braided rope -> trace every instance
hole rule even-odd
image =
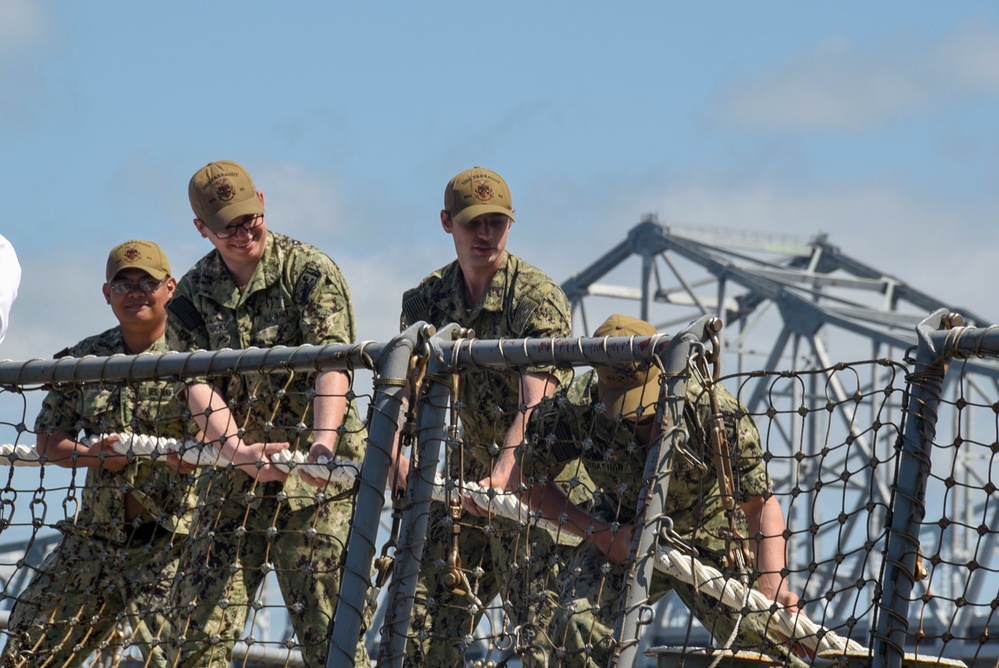
[[[182,441],[174,439],[120,432],[118,441],[111,447],[119,454],[137,458],[149,458],[154,459],[175,453],[185,463],[198,467],[226,468],[231,462],[216,445],[192,440]],[[360,468],[356,462],[347,459],[319,457],[316,463],[307,462],[305,453],[285,450],[270,455],[270,462],[285,473],[305,473],[319,479],[328,479],[334,493],[346,491],[352,488]],[[15,466],[38,466],[43,464],[41,457],[34,445],[10,445],[0,444],[0,463]],[[94,435],[80,442],[91,445],[103,439],[107,435]]]
[[[855,654],[867,654],[867,649],[855,641],[844,638],[812,621],[803,613],[795,613],[779,607],[775,609],[775,603],[756,589],[748,588],[737,579],[724,576],[720,571],[672,548],[660,546],[656,559],[656,569],[694,587],[734,609],[741,610],[745,601],[751,615],[770,614],[770,623],[776,624],[776,631],[789,639],[790,643],[797,643],[816,653]]]
[[[40,456],[35,447],[21,444],[14,445],[10,444],[4,444],[0,446],[0,462],[4,463],[10,466],[20,467],[40,465]]]
[[[660,546],[655,561],[655,569],[697,588],[735,610],[751,609],[749,614],[769,615],[778,632],[788,638],[790,643],[797,643],[818,654],[864,654],[868,650],[856,642],[844,638],[812,621],[802,613],[793,613],[779,607],[757,590],[747,587],[737,579],[724,576],[720,571],[668,546]],[[117,453],[134,457],[156,458],[174,452],[186,463],[200,467],[226,467],[231,463],[215,445],[191,440],[187,441],[123,433],[113,447]],[[541,518],[512,494],[499,493],[482,487],[474,482],[465,482],[461,487],[478,505],[496,515],[521,523],[533,523],[546,529],[560,541],[573,540],[574,536],[560,529],[565,520],[553,521]],[[270,456],[271,462],[287,474],[305,472],[315,478],[326,479],[339,491],[351,489],[361,467],[354,461],[338,458],[331,460],[321,457],[317,463],[308,463],[304,453],[285,450]],[[43,463],[34,445],[0,445],[0,462],[15,466],[37,466]],[[438,502],[447,502],[449,490],[458,488],[457,483],[438,477],[433,485],[432,498]],[[94,436],[88,440],[92,444],[104,437]]]

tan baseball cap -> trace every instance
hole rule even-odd
[[[242,166],[232,161],[218,161],[210,163],[196,172],[189,182],[189,200],[195,214],[212,232],[219,233],[234,220],[248,214],[264,214],[264,208],[252,179]]]
[[[111,250],[106,264],[106,281],[110,282],[120,271],[130,268],[136,268],[145,271],[153,278],[161,280],[171,275],[170,265],[166,256],[157,244],[149,241],[139,240],[130,240],[118,245]]]
[[[634,416],[639,406],[644,406],[643,414],[648,415],[648,409],[656,403],[659,399],[661,370],[653,364],[643,363],[634,363],[621,366],[595,366],[598,383],[598,394],[612,415]],[[594,331],[594,337],[653,336],[657,334],[655,327],[646,321],[623,315],[612,315]]]
[[[450,214],[455,223],[464,224],[485,213],[502,213],[514,220],[514,212],[509,187],[503,178],[494,172],[480,167],[473,167],[472,169],[464,171],[452,178],[447,185],[444,196],[444,210]]]

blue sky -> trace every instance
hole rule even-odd
[[[0,189],[5,209],[0,231],[16,245],[23,269],[21,290],[0,358],[41,358],[115,323],[100,293],[107,250],[128,238],[148,238],[164,246],[178,275],[211,248],[192,227],[185,187],[192,173],[210,160],[231,159],[244,163],[267,198],[269,226],[322,248],[341,266],[353,291],[360,338],[386,340],[396,332],[400,292],[453,258],[453,246],[439,224],[443,187],[452,174],[477,164],[506,176],[519,214],[508,247],[561,282],[594,261],[649,212],[665,221],[811,236],[823,231],[847,253],[946,300],[998,317],[987,272],[999,262],[995,232],[999,156],[999,6],[993,3],[605,2],[414,3],[262,2],[79,3],[0,0]]]
[[[651,212],[664,222],[810,236],[825,232],[843,251],[943,300],[999,319],[990,272],[999,264],[999,3],[982,1],[694,2],[380,2],[260,1],[167,2],[0,0],[0,232],[15,244],[24,271],[0,360],[42,358],[116,323],[100,292],[108,249],[129,238],[151,239],[164,247],[178,276],[211,248],[195,231],[186,193],[189,177],[209,160],[232,159],[245,164],[266,196],[269,227],[321,247],[340,265],[352,289],[360,339],[386,340],[396,333],[401,292],[454,257],[451,241],[438,224],[444,185],[453,174],[477,164],[506,176],[519,214],[508,247],[561,282],[585,268]],[[33,392],[27,404],[0,401],[0,410],[32,423],[40,393]],[[21,472],[18,489],[33,488],[37,472]]]

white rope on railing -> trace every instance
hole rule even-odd
[[[812,621],[803,613],[792,612],[780,607],[771,612],[774,603],[758,590],[746,587],[738,579],[725,577],[720,571],[674,549],[660,546],[656,559],[656,569],[681,581],[694,586],[700,591],[708,594],[734,609],[741,610],[745,601],[752,614],[769,614],[777,632],[788,638],[790,643],[797,643],[817,654],[822,653],[866,653],[867,649],[853,640],[844,638]]]
[[[112,448],[119,454],[134,457],[155,459],[176,453],[185,463],[198,467],[226,468],[231,462],[215,444],[191,440],[183,441],[175,439],[127,433],[120,433]],[[319,479],[328,479],[336,494],[351,488],[360,470],[360,464],[348,459],[319,457],[317,463],[308,463],[303,452],[284,450],[270,456],[271,463],[286,473],[302,472]],[[541,521],[511,494],[495,494],[473,482],[463,484],[464,491],[482,508],[492,510],[495,514],[518,521],[536,523],[558,535],[560,527],[557,522]],[[40,455],[34,445],[0,445],[0,465],[23,466],[38,466],[42,464]],[[438,476],[432,489],[432,500],[442,503],[448,501],[448,490],[458,488]],[[91,445],[106,437],[94,435],[80,442]],[[565,538],[572,538],[565,532],[561,532]]]
[[[757,590],[748,588],[737,579],[724,576],[720,571],[668,546],[660,546],[655,561],[656,569],[696,588],[736,610],[742,610],[746,601],[752,614],[768,614],[778,633],[788,638],[789,644],[797,643],[818,655],[867,653],[866,648],[815,623],[802,613],[794,612],[778,607],[773,611],[774,602]],[[120,454],[135,457],[160,457],[174,452],[186,463],[199,467],[226,467],[231,463],[214,444],[122,433],[112,448]],[[271,456],[271,462],[286,473],[303,472],[320,479],[328,478],[337,491],[351,489],[361,467],[353,460],[320,458],[318,463],[308,463],[304,453],[284,450]],[[575,538],[567,531],[561,530],[561,521],[542,520],[514,495],[487,490],[476,483],[463,483],[463,490],[481,507],[495,514],[515,521],[536,524],[548,530],[561,540]],[[35,446],[20,445],[0,445],[0,464],[6,463],[13,466],[37,466],[42,464]],[[438,477],[432,491],[433,501],[445,502],[457,483]],[[89,440],[92,445],[103,437],[93,436]]]
[[[476,482],[462,482],[463,493],[468,496],[481,508],[503,518],[545,529],[561,544],[575,545],[581,542],[578,538],[564,530],[560,522],[540,517],[539,513],[533,512],[513,494],[482,487]],[[449,490],[459,489],[456,481],[450,481],[438,475],[432,488],[431,497],[434,502],[448,503]]]
[[[40,456],[35,447],[21,444],[5,444],[0,446],[0,462],[4,463],[10,466],[22,467],[25,466],[36,466],[40,465]]]
[[[232,463],[216,445],[192,440],[182,441],[174,439],[126,433],[120,433],[112,447],[118,454],[142,458],[157,458],[172,454],[178,455],[182,461],[193,466],[225,468]],[[360,468],[356,462],[347,459],[319,457],[316,463],[307,462],[305,453],[283,450],[270,456],[271,461],[278,469],[290,474],[294,472],[305,473],[320,479],[328,479],[336,494],[350,489],[353,485]],[[19,445],[0,445],[0,465],[5,463],[12,466],[41,466],[41,457],[35,446]],[[106,437],[95,435],[81,442],[92,445]]]

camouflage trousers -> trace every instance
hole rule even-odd
[[[465,652],[487,606],[498,596],[502,598],[504,613],[498,624],[506,625],[493,631],[496,652],[500,655],[516,653],[527,667],[546,667],[550,645],[547,630],[554,612],[557,563],[556,545],[548,533],[536,527],[522,527],[508,520],[494,519],[490,522],[467,514],[463,515],[458,543],[462,569],[474,596],[481,605],[476,605],[467,597],[444,585],[452,539],[451,525],[443,504],[433,504],[417,588],[405,665],[411,668],[433,668],[465,666]]]
[[[560,579],[562,589],[552,631],[555,648],[551,665],[571,667],[604,668],[616,643],[615,634],[616,621],[621,612],[629,565],[609,566],[604,554],[592,544],[584,544],[578,548]],[[719,644],[724,645],[739,627],[729,648],[766,653],[786,665],[802,668],[808,665],[790,651],[768,623],[766,614],[741,615],[709,595],[701,593],[694,587],[657,571],[653,576],[648,595],[650,601],[656,601],[673,589],[691,612],[705,627]],[[703,551],[699,559],[717,568],[720,564]]]
[[[174,665],[185,668],[202,667],[229,668],[234,643],[245,629],[254,601],[268,571],[275,573],[306,667],[325,667],[336,604],[354,499],[333,500],[292,511],[282,496],[271,494],[240,503],[233,499],[208,501],[200,508],[192,532],[190,552],[175,592],[177,652]],[[355,657],[357,665],[369,666],[362,635],[358,640]],[[371,610],[365,610],[366,623],[370,623]]]
[[[168,666],[165,641],[169,628],[167,614],[171,586],[183,551],[183,540],[175,540],[168,531],[145,525],[131,532],[129,543],[122,545],[97,537],[68,533],[37,570],[29,585],[16,601],[9,620],[9,637],[0,662],[4,667],[81,666],[96,649],[110,654],[135,648],[144,656],[146,666]],[[117,626],[126,636],[116,638],[111,635]]]

